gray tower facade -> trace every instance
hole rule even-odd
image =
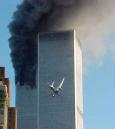
[[[56,32],[44,33],[40,33],[38,37],[38,48],[36,48],[38,52],[38,68],[36,76],[36,87],[32,88],[26,85],[22,86],[18,85],[16,87],[16,103],[18,112],[17,117],[18,115],[17,125],[18,123],[18,129],[27,129],[25,128],[32,129],[83,129],[83,110],[82,87],[82,57],[81,48],[79,43],[76,39],[76,35],[75,31],[66,31],[64,32]]]

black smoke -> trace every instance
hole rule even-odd
[[[39,22],[41,18],[42,20],[42,15],[43,15],[49,11],[50,7],[49,2],[48,4],[46,3],[39,2],[38,6],[37,7],[26,1],[24,1],[21,5],[17,7],[17,11],[15,12],[13,16],[13,21],[10,23],[9,27],[11,35],[11,38],[9,39],[11,51],[11,56],[13,64],[13,66],[15,70],[15,79],[16,83],[20,83],[20,85],[24,85],[24,84],[28,85],[35,86],[36,73],[37,65],[37,44],[38,40],[37,36],[39,31]]]
[[[23,84],[31,85],[33,88],[35,85],[35,80],[37,65],[37,51],[38,37],[38,33],[42,31],[48,31],[52,30],[53,26],[57,26],[57,28],[59,28],[65,16],[66,15],[70,15],[74,13],[73,10],[77,10],[77,9],[86,2],[82,2],[85,0],[25,0],[17,7],[17,11],[14,13],[12,22],[10,23],[9,28],[11,35],[10,39],[9,39],[11,51],[11,56],[13,64],[13,66],[15,70],[15,79],[16,83],[20,83],[20,85],[25,85]],[[91,0],[87,0],[88,4],[88,1],[91,2]]]

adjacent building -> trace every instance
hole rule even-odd
[[[7,125],[8,129],[17,129],[17,111],[15,107],[11,107],[9,108],[8,109],[8,127]]]
[[[7,87],[3,85],[1,79],[0,82],[0,129],[7,129],[7,125],[8,111],[8,98]]]
[[[81,47],[76,37],[76,32],[74,31],[66,31],[62,32],[55,32],[43,33],[39,33],[38,38],[38,46],[37,48],[33,50],[38,52],[37,58],[36,56],[34,57],[38,60],[38,64],[34,64],[36,65],[38,69],[36,71],[36,86],[30,86],[30,87],[25,83],[24,85],[20,85],[19,82],[16,86],[16,105],[18,109],[17,118],[17,123],[18,129],[83,129],[83,105],[82,82],[82,54]],[[31,71],[26,74],[31,75]],[[30,57],[29,62],[33,61]]]
[[[0,67],[0,129],[16,129],[17,125],[16,127],[16,108],[14,107],[10,107],[10,82],[8,78],[5,78],[5,69],[4,67]]]

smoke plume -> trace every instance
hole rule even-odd
[[[107,42],[105,44],[104,38],[111,33],[114,27],[115,16],[114,13],[115,11],[114,6],[115,8],[114,0],[25,0],[17,7],[17,11],[14,13],[13,17],[13,21],[10,23],[9,28],[11,34],[11,38],[9,39],[11,51],[11,55],[16,77],[16,83],[18,82],[22,85],[25,83],[29,85],[36,85],[32,83],[35,82],[35,72],[37,68],[37,61],[35,57],[37,56],[37,52],[35,48],[37,47],[37,36],[39,32],[44,31],[62,30],[75,29],[79,26],[79,37],[82,43],[83,49],[83,53],[85,61],[85,63],[90,61],[91,62],[100,62],[102,57],[110,50],[111,46],[108,45]]]

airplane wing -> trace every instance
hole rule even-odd
[[[49,87],[54,88],[54,82],[53,80],[52,84],[49,85]]]
[[[57,88],[57,90],[62,89],[62,88],[65,78],[63,78],[60,84]]]

